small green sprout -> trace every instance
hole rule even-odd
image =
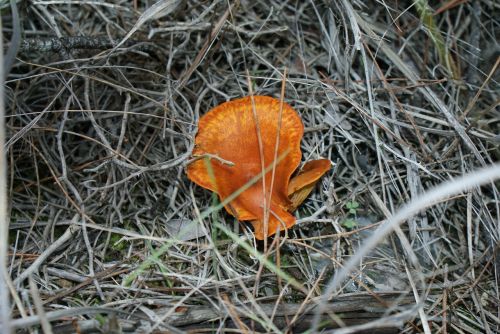
[[[357,210],[359,207],[359,203],[355,201],[351,201],[346,204],[346,208],[348,209],[350,214],[355,215],[356,215],[357,211]]]
[[[341,222],[342,226],[343,226],[348,229],[352,229],[356,227],[358,224],[356,220],[357,209],[359,208],[359,203],[353,200],[346,203],[346,208],[348,209],[348,213],[351,217],[347,218]]]

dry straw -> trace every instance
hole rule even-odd
[[[15,330],[72,333],[77,324],[83,332],[262,332],[304,332],[316,325],[326,332],[350,333],[362,329],[381,332],[500,333],[498,302],[500,298],[498,257],[500,208],[498,186],[498,176],[499,112],[497,18],[498,5],[493,1],[449,1],[444,4],[424,1],[370,2],[354,0],[266,1],[179,0],[151,1],[84,1],[34,0],[29,2],[0,0],[5,60],[0,108],[5,158],[0,175],[0,212],[5,218],[0,231],[0,280],[0,313],[3,329],[10,323]],[[271,96],[293,107],[304,125],[299,170],[308,160],[329,159],[333,168],[318,181],[305,201],[293,213],[298,224],[261,242],[255,239],[252,224],[238,221],[223,208],[240,193],[233,193],[226,202],[187,179],[186,168],[193,162],[197,127],[204,114],[219,104],[249,95]],[[266,182],[280,179],[278,164],[271,164]],[[231,162],[208,151],[203,157],[229,166]],[[270,150],[278,162],[281,150]],[[267,199],[261,206],[271,216]],[[258,174],[250,181],[263,183]]]

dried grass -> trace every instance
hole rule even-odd
[[[499,248],[500,233],[499,172],[499,83],[498,4],[493,1],[451,1],[444,5],[420,0],[389,3],[353,1],[177,1],[74,1],[36,0],[17,3],[19,22],[6,1],[1,1],[2,31],[8,47],[18,51],[15,59],[6,51],[5,110],[10,233],[2,238],[0,253],[8,247],[6,286],[10,289],[12,308],[1,293],[3,314],[11,311],[10,325],[19,332],[73,333],[113,332],[299,332],[304,331],[406,333],[421,332],[500,333]],[[215,197],[190,182],[185,175],[199,116],[221,102],[253,93],[279,97],[284,70],[288,70],[285,99],[299,112],[307,129],[302,144],[304,161],[321,157],[331,159],[335,166],[297,212],[298,225],[264,246],[253,239],[250,227],[229,217]]]

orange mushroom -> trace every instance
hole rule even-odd
[[[313,160],[306,163],[298,174],[290,180],[288,188],[288,194],[289,198],[292,203],[290,208],[290,212],[296,209],[307,197],[313,189],[316,183],[331,167],[331,162],[326,159],[321,159],[317,160]]]
[[[256,238],[260,240],[277,232],[292,227],[297,219],[290,213],[309,195],[318,179],[331,167],[330,161],[325,159],[308,162],[297,176],[290,179],[300,162],[301,158],[300,142],[303,135],[303,125],[299,116],[291,106],[277,99],[266,96],[250,96],[223,103],[207,112],[199,121],[193,156],[217,157],[208,164],[202,159],[195,160],[187,168],[188,178],[197,184],[218,194],[221,201],[234,197],[225,206],[227,211],[241,221],[250,220],[254,228]],[[264,203],[269,210],[267,231],[264,224],[266,218]]]

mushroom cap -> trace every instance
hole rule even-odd
[[[187,176],[195,183],[218,194],[222,202],[238,191],[242,192],[225,206],[227,211],[239,220],[254,220],[255,236],[259,239],[295,225],[295,218],[287,211],[292,204],[288,197],[289,181],[291,176],[300,163],[301,157],[300,142],[303,135],[303,124],[297,112],[288,104],[272,97],[264,96],[252,96],[259,127],[254,120],[252,101],[252,97],[248,96],[223,103],[212,109],[200,118],[193,152],[194,156],[208,154],[232,162],[233,166],[224,163],[217,159],[210,159],[208,165],[203,159],[197,160],[187,167]],[[264,192],[262,178],[262,169],[257,130],[259,129],[262,140],[264,165],[266,169],[265,180],[265,190],[268,194],[272,188],[267,232],[264,226]],[[272,169],[278,132],[281,103],[282,107],[281,126],[279,130],[279,143],[275,168],[274,184],[271,188]]]
[[[290,180],[288,188],[288,195],[292,204],[288,209],[292,211],[300,205],[307,197],[313,189],[318,180],[331,168],[331,161],[327,159],[320,159],[318,160],[313,160],[305,163],[300,172]]]

